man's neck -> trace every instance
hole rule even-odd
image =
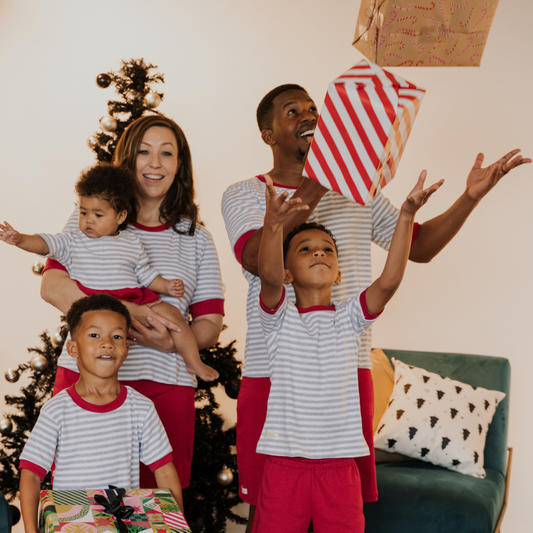
[[[275,184],[284,185],[291,187],[298,187],[302,181],[302,174],[304,165],[301,159],[293,157],[287,158],[274,154],[274,164],[273,169],[267,173],[272,179]]]

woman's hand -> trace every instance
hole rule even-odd
[[[152,306],[160,302],[160,300],[152,303],[140,306],[130,302],[123,302],[129,310],[132,321],[132,326],[129,331],[128,336],[128,343],[131,345],[141,345],[166,352],[175,352],[176,350],[174,343],[169,333],[169,329],[177,332],[181,331],[177,325],[161,316],[151,309]]]

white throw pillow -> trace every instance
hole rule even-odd
[[[505,398],[505,393],[472,386],[406,364],[392,358],[395,369],[394,388],[387,408],[378,425],[374,438],[375,448],[390,452],[399,453],[480,478],[485,478],[484,461],[484,451],[486,435],[499,402]]]

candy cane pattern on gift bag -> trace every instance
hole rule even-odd
[[[304,169],[304,175],[356,202],[365,205],[374,197],[377,192],[393,179],[424,95],[425,90],[391,73],[368,61],[361,61],[329,85],[325,100]]]

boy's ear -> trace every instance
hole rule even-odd
[[[119,213],[117,223],[118,221],[118,225],[122,224],[126,219],[128,212],[127,210],[123,210],[123,211]]]
[[[337,277],[334,282],[335,285],[340,285],[341,281],[341,272],[342,271],[338,270]]]
[[[291,284],[293,281],[293,277],[289,270],[287,269],[284,270],[285,274],[285,277],[283,283],[286,285]]]
[[[275,140],[273,138],[271,129],[266,129],[261,131],[261,137],[264,143],[270,146],[274,145],[275,144]]]
[[[74,358],[78,358],[78,354],[77,345],[76,341],[70,340],[68,340],[66,344],[66,349],[68,354]]]

